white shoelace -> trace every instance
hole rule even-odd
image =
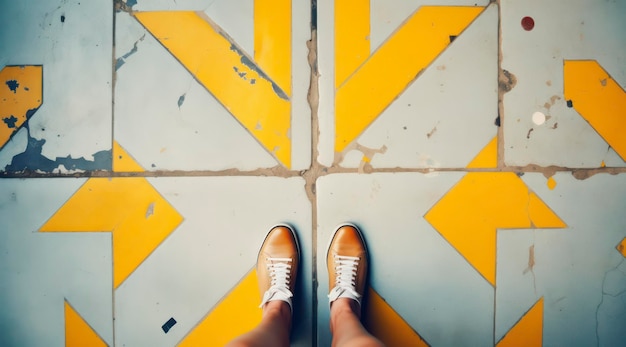
[[[290,274],[292,258],[266,258],[268,271],[271,279],[271,286],[265,293],[259,307],[263,307],[263,305],[270,301],[280,300],[285,301],[289,304],[290,308],[292,305],[292,300],[293,294],[289,288],[291,274]]]
[[[333,255],[334,259],[335,267],[334,267],[336,274],[335,287],[330,292],[328,296],[330,304],[338,298],[350,298],[357,301],[360,305],[361,299],[360,301],[361,295],[356,290],[356,281],[357,269],[360,258],[358,257],[335,255]]]

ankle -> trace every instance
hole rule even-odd
[[[272,301],[266,303],[263,307],[263,316],[269,318],[279,319],[282,321],[291,323],[291,309],[288,303],[280,300]]]
[[[334,316],[341,316],[345,314],[349,314],[354,315],[358,318],[360,318],[361,312],[361,308],[358,302],[352,299],[346,298],[339,298],[331,303],[330,314],[332,320]]]

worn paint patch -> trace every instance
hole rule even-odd
[[[177,103],[179,110],[184,103],[186,95],[186,93],[183,93],[179,98],[177,102]]]
[[[57,172],[64,173],[60,170],[77,171],[86,171],[111,170],[112,164],[112,157],[111,150],[105,150],[97,152],[93,155],[94,159],[93,161],[85,159],[84,157],[74,158],[68,155],[67,157],[58,157],[53,160],[42,155],[42,149],[47,140],[43,139],[35,139],[31,134],[27,124],[26,126],[28,139],[26,151],[14,156],[10,164],[5,167],[5,172],[22,172],[26,171],[37,172],[37,171],[50,173]]]
[[[7,66],[0,70],[0,81],[4,81],[4,85],[0,89],[0,118],[2,121],[0,124],[0,150],[14,136],[21,127],[25,125],[42,104],[43,100],[43,86],[42,82],[43,70],[43,66]]]
[[[258,141],[262,146],[287,168],[291,166],[291,140],[287,135],[291,120],[291,105],[287,93],[276,84],[224,31],[201,12],[181,11],[158,11],[156,12],[135,12],[133,16],[221,103]],[[258,123],[262,123],[262,129],[255,128]]]
[[[3,122],[7,125],[8,128],[16,128],[16,123],[18,120],[15,116],[11,115],[12,116],[3,118]]]
[[[258,76],[262,78],[271,84],[272,88],[276,94],[280,98],[288,101],[289,99],[288,95],[264,72],[235,44],[231,42],[230,50],[239,55],[241,64],[242,64],[258,74]],[[235,72],[241,77],[245,76],[247,74],[245,72],[241,72],[237,67],[234,67]],[[223,35],[227,40],[230,37]]]
[[[137,40],[134,44],[132,49],[126,53],[116,60],[115,70],[117,71],[125,63],[127,59],[138,51],[138,46],[139,42],[144,40],[145,38],[145,34]]]
[[[19,84],[17,80],[8,80],[5,82],[8,87],[13,93],[17,93],[17,89],[19,86]]]

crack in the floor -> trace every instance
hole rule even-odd
[[[625,275],[619,268],[624,262],[626,258],[622,258],[619,263],[605,272],[603,277],[601,291],[601,299],[596,308],[595,314],[596,326],[595,324],[596,345],[600,347],[600,336],[599,327],[600,329],[599,318],[600,310],[604,302],[605,297],[608,296],[613,297],[617,297],[626,294],[626,288],[618,293],[613,294],[606,292],[606,281],[609,273],[614,271],[618,271]]]

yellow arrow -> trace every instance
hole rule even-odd
[[[207,88],[238,121],[271,153],[284,165],[289,168],[291,164],[291,145],[290,134],[291,106],[289,96],[289,89],[283,89],[273,80],[224,32],[201,13],[191,12],[169,11],[171,12],[139,12],[133,13],[139,22]],[[285,69],[268,62],[268,53],[264,50],[258,54],[260,58],[273,72],[277,70],[281,83],[285,83]],[[282,58],[283,66],[291,66],[290,53],[288,58]],[[290,20],[290,12],[288,19],[281,17],[280,21]],[[268,28],[268,32],[275,32],[275,28]],[[262,14],[268,10],[257,9]],[[285,11],[278,11],[279,15]]]
[[[181,222],[182,218],[178,213],[150,184],[145,178],[91,178],[40,228],[40,232],[113,232],[113,273],[114,287],[117,288],[141,263]]]
[[[516,347],[520,346],[531,347],[538,347],[542,346],[543,330],[543,297],[535,303],[507,333],[496,345],[498,347]]]
[[[75,310],[71,306],[66,300],[64,305],[65,311],[65,347],[81,347],[88,346],[93,347],[108,346],[101,338]]]
[[[537,195],[530,191],[515,173],[507,172],[472,172],[467,174],[425,215],[425,219],[454,247],[463,255],[466,259],[486,280],[495,286],[496,252],[496,232],[498,228],[562,228],[566,225],[541,201]]]
[[[335,113],[336,134],[335,151],[340,152],[362,132],[416,77],[430,63],[450,44],[451,39],[459,35],[479,14],[485,8],[479,7],[423,6],[417,11],[372,55],[336,90]],[[341,63],[340,78],[347,74],[342,66],[358,63],[358,58],[346,57],[347,63]],[[347,18],[337,18],[336,23],[343,21],[351,22],[352,11],[341,11],[337,14],[344,14]],[[341,32],[337,37],[345,41]],[[357,30],[357,34],[362,36],[362,30]],[[363,40],[359,36],[355,40]]]
[[[43,100],[42,89],[43,70],[42,66],[6,66],[0,72],[0,150],[9,140],[25,123],[41,105]]]
[[[564,95],[566,100],[570,101],[576,110],[605,140],[618,154],[622,159],[626,160],[626,111],[626,91],[595,61],[578,61],[564,60]]]

